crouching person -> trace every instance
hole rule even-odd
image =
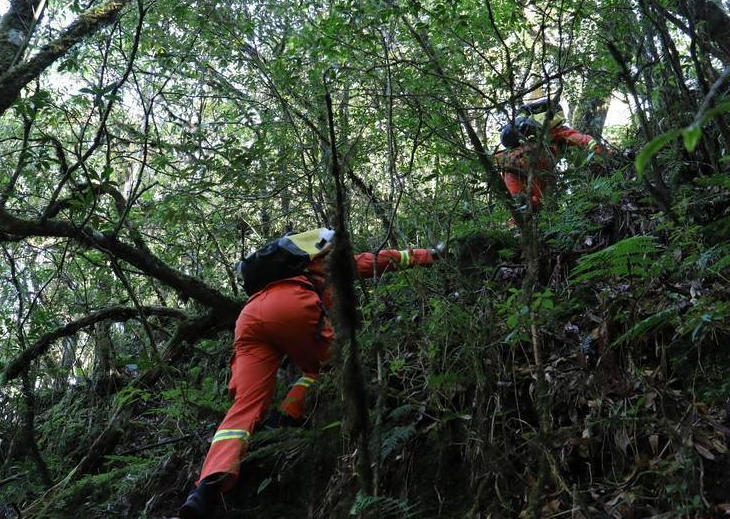
[[[229,388],[234,401],[214,436],[195,488],[179,510],[181,519],[210,519],[221,501],[221,494],[232,487],[239,476],[240,464],[255,430],[270,406],[275,392],[276,373],[286,355],[302,372],[302,376],[291,388],[276,412],[284,421],[301,422],[305,412],[305,398],[308,390],[318,379],[321,367],[329,359],[334,333],[326,314],[331,298],[325,259],[332,246],[334,231],[326,228],[283,237],[253,253],[237,266],[237,273],[250,297],[236,321]],[[367,277],[414,266],[431,266],[439,251],[435,249],[411,249],[402,251],[392,250],[355,255],[355,262],[358,275]]]

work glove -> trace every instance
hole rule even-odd
[[[621,153],[621,156],[625,158],[626,160],[630,161],[634,161],[636,157],[636,151],[632,149],[626,148],[628,149],[624,149]]]
[[[446,242],[440,242],[430,249],[431,257],[436,260],[438,259],[442,259],[446,253]]]

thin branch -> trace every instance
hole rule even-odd
[[[31,131],[34,122],[35,114],[35,110],[33,113],[33,118],[28,118],[24,113],[23,116],[24,125],[23,132],[23,140],[15,170],[12,177],[0,195],[0,208],[4,208],[12,193],[25,165],[27,155],[29,149],[28,145]]]
[[[53,342],[60,338],[73,335],[79,331],[101,321],[110,320],[120,322],[139,318],[141,312],[146,316],[157,316],[175,319],[187,319],[187,314],[180,310],[166,307],[143,307],[139,309],[132,307],[118,307],[109,308],[92,313],[49,332],[43,335],[17,357],[10,362],[5,369],[2,378],[2,383],[5,384],[23,374],[28,368],[31,362],[47,352]]]
[[[132,300],[136,310],[138,311],[139,318],[148,337],[150,344],[150,348],[152,352],[152,358],[157,361],[159,361],[159,353],[153,333],[145,314],[145,309],[140,303],[131,285],[114,256],[110,256],[110,261],[114,272],[117,277],[124,286],[128,294]]]
[[[428,40],[427,36],[418,32],[406,18],[402,17],[404,23],[423,50],[430,58],[437,74],[442,80],[452,102],[456,107],[457,115],[460,122],[467,134],[481,166],[486,174],[486,179],[493,193],[501,198],[512,214],[513,218],[520,224],[523,218],[521,213],[515,209],[511,201],[511,197],[505,185],[485,149],[479,137],[469,121],[469,116],[461,104],[451,85],[449,77],[445,75],[441,67],[440,62]]]
[[[28,220],[15,217],[5,210],[0,209],[0,238],[3,233],[12,237],[25,237],[38,236],[71,238],[80,243],[112,254],[117,258],[125,261],[138,268],[147,275],[154,277],[185,295],[194,299],[206,306],[230,314],[237,315],[241,304],[236,300],[210,287],[201,280],[173,269],[152,253],[129,245],[112,236],[87,227],[78,227],[72,223],[54,219],[44,221]]]
[[[114,83],[113,87],[109,93],[109,100],[101,116],[99,127],[90,146],[84,153],[76,163],[66,169],[63,177],[57,186],[51,198],[50,208],[58,197],[65,184],[71,177],[74,172],[80,167],[84,168],[86,162],[100,145],[106,132],[106,123],[114,106],[118,91],[127,80],[132,70],[140,42],[145,11],[140,8],[139,20],[135,30],[135,34],[132,46],[132,51],[125,70],[120,79]],[[124,220],[125,212],[120,221],[120,227]],[[45,219],[48,211],[45,211],[43,218]]]

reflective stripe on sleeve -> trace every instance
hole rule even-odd
[[[217,431],[213,438],[212,443],[218,442],[219,441],[235,439],[241,441],[248,441],[251,435],[248,431],[241,429],[222,429]]]
[[[304,376],[306,377],[302,377],[293,385],[297,386],[301,386],[307,388],[308,388],[316,381],[314,378],[308,377]]]
[[[400,251],[400,268],[406,268],[410,266],[410,255],[408,251],[404,250],[405,251]]]
[[[593,149],[597,147],[598,145],[597,141],[595,139],[591,139],[588,143],[587,146],[588,148]]]

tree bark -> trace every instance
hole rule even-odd
[[[0,21],[0,76],[21,58],[34,29],[35,23],[37,24],[36,13],[45,0],[12,0],[9,9]]]
[[[351,407],[350,433],[358,439],[358,474],[362,490],[367,496],[374,493],[372,467],[370,453],[370,424],[364,376],[362,371],[357,333],[360,324],[357,309],[357,297],[354,284],[355,279],[352,246],[346,223],[345,192],[337,154],[331,98],[325,81],[325,90],[331,159],[331,171],[335,184],[336,193],[335,236],[335,247],[329,255],[330,272],[334,296],[334,323],[339,344],[341,345],[343,368],[343,392]]]
[[[689,8],[686,14],[693,18],[698,23],[698,32],[713,44],[717,48],[715,54],[726,64],[730,63],[730,17],[726,11],[712,0],[695,0],[689,3],[682,2],[684,7]]]
[[[43,46],[32,58],[25,62],[13,66],[0,75],[0,115],[6,111],[15,101],[23,88],[37,77],[58,59],[63,56],[74,46],[104,27],[114,22],[122,8],[131,0],[111,0],[96,8],[90,9],[69,25],[59,37]]]
[[[50,487],[53,483],[50,472],[41,453],[35,438],[35,397],[32,386],[31,377],[25,372],[22,382],[22,389],[26,404],[24,420],[24,433],[27,452],[36,465],[41,480],[46,486]]]
[[[592,136],[596,138],[601,137],[610,103],[611,98],[609,94],[601,96],[590,92],[588,88],[584,88],[575,107],[572,119],[572,126],[578,131]]]

